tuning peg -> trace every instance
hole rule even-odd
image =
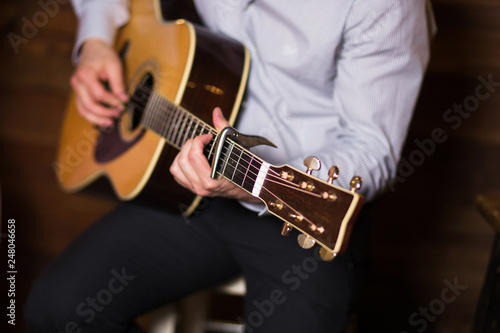
[[[334,259],[336,257],[337,253],[335,253],[332,251],[326,249],[322,247],[321,249],[320,247],[319,253],[322,260],[326,261],[330,261]]]
[[[362,178],[358,176],[354,176],[351,180],[350,183],[350,189],[353,193],[361,188],[362,184]]]
[[[329,177],[327,181],[330,184],[332,184],[334,180],[336,180],[339,176],[339,168],[336,166],[331,166],[328,173]]]
[[[318,171],[321,167],[321,162],[318,158],[313,156],[310,156],[305,159],[304,160],[304,164],[307,168],[306,173],[309,175],[311,175],[312,171],[314,170]]]
[[[315,243],[315,240],[309,236],[304,234],[300,234],[298,237],[298,242],[301,247],[305,249],[309,249],[313,247]]]
[[[289,236],[292,230],[292,227],[290,223],[285,222],[283,225],[281,233],[282,236]]]
[[[282,202],[281,201],[278,201],[274,202],[270,202],[269,205],[271,207],[275,210],[279,211],[282,210],[284,206]]]
[[[289,213],[288,216],[298,222],[299,222],[303,221],[304,217],[302,215],[293,213]]]

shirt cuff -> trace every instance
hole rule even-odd
[[[240,204],[251,211],[258,212],[258,216],[266,216],[271,215],[264,203],[252,203],[241,201],[240,200]]]
[[[114,41],[117,30],[119,27],[127,22],[129,18],[128,12],[118,13],[116,11],[108,10],[103,10],[103,8],[89,6],[84,9],[79,19],[79,25],[75,44],[72,55],[72,59],[75,64],[79,61],[79,51],[84,42],[89,39],[99,39],[111,45],[114,45]]]

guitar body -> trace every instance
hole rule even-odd
[[[88,189],[106,192],[101,186],[103,177],[108,180],[115,195],[122,200],[142,199],[159,203],[166,208],[187,214],[195,209],[199,199],[190,192],[177,184],[169,172],[169,168],[180,148],[156,133],[145,128],[141,123],[142,112],[145,106],[138,102],[142,99],[147,102],[141,94],[150,89],[174,103],[186,109],[208,124],[212,124],[212,110],[219,105],[231,125],[235,121],[243,96],[249,68],[249,56],[244,46],[232,40],[212,33],[185,20],[165,21],[160,17],[159,3],[152,0],[133,0],[131,4],[131,18],[128,24],[121,29],[117,37],[116,48],[123,58],[125,79],[132,102],[122,116],[116,121],[114,127],[109,129],[98,129],[80,116],[76,109],[74,95],[70,96],[65,117],[56,161],[54,165],[59,181],[64,189],[71,192]]]

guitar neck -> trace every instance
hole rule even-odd
[[[179,149],[190,139],[203,134],[212,134],[214,138],[204,147],[204,154],[211,164],[214,157],[215,139],[219,132],[215,129],[183,108],[173,103],[155,92],[152,91],[147,103],[143,108],[143,116],[141,122],[142,125],[158,134],[164,138],[173,146]],[[260,187],[270,165],[265,162],[232,140],[227,138],[224,143],[218,166],[217,172],[238,186],[257,196],[260,194]],[[140,101],[131,101],[136,104]]]

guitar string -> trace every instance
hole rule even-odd
[[[241,171],[237,166],[240,165],[241,156],[252,157],[246,150],[239,147],[236,143],[232,143],[232,148],[224,148],[221,155],[226,158],[226,166],[221,174],[236,184],[243,187],[248,176],[248,172],[250,172],[250,179],[255,183],[258,176],[251,168],[258,168],[252,164],[253,159],[249,161],[245,159],[242,160],[247,163],[246,172]],[[269,174],[268,181],[306,194],[321,198],[320,194],[313,193],[301,188],[297,184],[279,177],[278,173],[271,169]],[[305,216],[288,204],[287,201],[279,197],[263,184],[262,189],[266,191],[269,195],[282,202],[292,211],[303,216],[306,223],[311,227],[312,225],[316,229],[318,226]],[[151,92],[148,96],[148,91],[140,91],[144,94],[133,96],[132,101],[146,112],[147,103],[151,97]],[[195,137],[198,132],[197,128],[192,129],[190,125],[180,133],[179,138]],[[234,169],[233,176],[230,178],[224,174],[227,166],[229,162],[233,162],[237,165],[231,165]],[[175,112],[169,103],[166,100],[165,103],[160,103],[159,111],[166,111],[161,109],[161,105],[171,112]],[[153,112],[163,120],[169,119],[172,116],[164,112]],[[199,121],[186,112],[187,116],[183,121],[189,120],[191,125],[195,120],[198,126]],[[212,138],[209,143],[209,154],[211,154],[216,138]],[[233,159],[233,153],[238,154],[234,152],[235,146],[239,151],[239,160]],[[213,129],[207,127],[208,133],[216,136],[218,132]],[[200,130],[199,135],[206,131],[204,126]],[[235,178],[238,178],[239,183],[235,183]],[[263,161],[258,161],[261,166]],[[182,116],[178,120],[180,123]],[[154,119],[149,119],[150,123]],[[191,129],[193,133],[190,135]],[[235,177],[236,173],[239,176]]]
[[[169,111],[175,111],[169,106],[173,106],[175,109],[175,105],[171,104],[165,99],[157,94],[152,95],[150,94],[155,93],[150,89],[146,87],[142,87],[139,91],[142,96],[137,95],[134,96],[140,97],[133,100],[146,111],[146,105],[140,103],[145,101],[147,105],[147,100],[143,96],[150,97],[158,97],[162,98],[165,103],[160,105],[167,109]],[[184,131],[183,129],[180,133],[176,133],[177,138],[188,137],[192,129],[189,125]],[[159,116],[163,120],[168,118],[171,116],[167,115],[166,117],[162,116],[165,114],[164,110],[160,107],[156,109],[164,112],[154,112],[155,110],[154,108],[153,111],[155,115]],[[184,119],[184,124],[189,117],[190,124],[194,121],[198,122],[200,121],[193,119],[195,118],[188,115]],[[218,133],[214,130],[209,129],[209,133],[215,135]],[[196,130],[193,130],[191,138],[198,133]],[[173,142],[173,139],[167,138],[169,141]],[[181,122],[181,116],[177,122]],[[245,152],[248,158],[249,155]],[[200,133],[203,133],[203,129]]]
[[[284,204],[292,211],[296,214],[300,214],[303,218],[304,219],[302,221],[306,222],[310,225],[315,227],[318,228],[318,226],[296,209],[291,206],[292,205],[287,204],[286,200],[277,196],[277,195],[268,189],[266,188],[264,188],[269,194]],[[322,227],[322,225],[319,226]]]
[[[150,122],[151,117],[147,117],[147,103],[151,98],[158,97],[159,100],[164,102],[157,108],[151,109],[154,115],[158,116],[164,120],[171,116],[166,113],[176,111],[175,107],[172,103],[168,103],[166,99],[147,88],[144,87],[135,91],[139,93],[134,94],[132,100],[136,106],[138,106],[145,111],[146,116],[145,123]],[[194,129],[191,137],[201,134],[206,130],[211,134],[215,135],[218,133],[213,129],[203,126],[198,134],[198,129]],[[176,135],[178,138],[190,136],[189,135],[192,129],[188,126],[187,128]],[[238,172],[238,177],[232,177],[231,181],[236,183],[235,179],[240,180],[242,174],[248,176],[248,173],[244,173],[235,166],[235,171]],[[257,174],[251,170],[252,165],[249,164],[247,168],[250,172],[250,176],[255,176],[250,178],[254,183],[256,180]],[[223,152],[222,156],[226,158],[226,160],[236,162],[229,153],[229,155]],[[193,121],[200,122],[186,113],[188,117],[184,117],[184,121],[187,121],[189,117],[192,124]],[[209,144],[210,151],[212,148],[213,150],[214,140],[213,138]],[[178,122],[182,122],[181,117],[178,117]],[[173,143],[173,138],[166,138]],[[244,186],[244,180],[241,180],[241,185]],[[249,155],[243,150],[242,150],[248,157]],[[167,112],[164,112],[166,108]]]
[[[183,119],[188,119],[192,122],[193,120],[199,122],[194,115],[192,115],[186,111],[172,103],[162,96],[156,93],[152,90],[144,86],[143,89],[139,89],[141,96],[134,94],[132,100],[146,112],[147,110],[147,102],[154,96],[158,97],[160,102],[165,102],[161,105],[165,106],[168,111],[174,112],[179,110],[188,116]],[[299,185],[280,177],[278,172],[270,168],[269,180],[274,183],[283,185],[290,188],[296,188],[304,193],[311,194],[320,197],[320,195],[301,189]],[[152,109],[153,113],[164,119],[170,118],[165,112],[160,113],[154,111],[166,111],[160,107]],[[243,160],[250,164],[246,168],[254,178],[249,178],[255,182],[258,175],[257,173],[251,170],[252,165],[247,160]],[[245,149],[241,148],[234,142],[232,147],[237,147],[246,157],[254,158],[254,155],[249,154]],[[230,154],[228,155],[224,153],[223,156],[229,161],[235,162],[238,166],[239,163]],[[236,172],[238,172],[240,177],[242,176],[246,178],[248,174],[233,166]],[[186,131],[182,131],[180,137],[184,137],[188,136],[191,129],[189,126]],[[214,135],[218,134],[216,130],[208,127],[209,133]],[[209,142],[213,145],[216,139],[213,139]],[[196,136],[197,131],[193,130],[193,135]],[[263,162],[259,157],[258,162],[262,164]],[[234,182],[234,177],[230,180]],[[200,134],[200,136],[203,132],[203,128]],[[145,104],[141,104],[141,102],[145,102]],[[242,187],[245,184],[241,184]],[[138,97],[139,99],[133,98]]]
[[[243,159],[244,162],[248,163],[248,167],[246,167],[247,172],[243,172],[238,167],[231,165],[236,170],[234,171],[239,173],[239,177],[243,176],[243,180],[239,180],[243,188],[249,170],[251,175],[255,176],[257,178],[251,179],[255,183],[258,176],[256,172],[252,171],[252,167],[257,168],[257,167],[251,164],[252,160],[250,161]],[[230,151],[228,147],[220,154],[228,160],[235,162],[237,166],[242,164],[238,162],[232,157],[235,147],[239,150],[240,160],[243,153],[247,157],[251,156],[243,149],[237,146],[236,143],[232,143],[233,146]],[[271,169],[272,174],[269,176],[275,176],[279,181],[274,180],[273,177],[268,178],[269,181],[290,188],[297,190],[310,195],[313,193],[300,188],[296,188],[297,184],[290,182],[293,186],[285,183],[283,178],[276,176],[279,174]],[[146,112],[147,103],[151,97],[151,94],[148,95],[146,91],[140,91],[145,94],[139,95],[135,94],[131,100],[136,106],[140,106]],[[263,184],[262,188],[275,198],[282,202],[292,211],[299,214],[299,212],[270,190]],[[160,113],[155,111],[155,114],[164,120],[171,117],[164,112]],[[316,225],[306,217],[304,217],[304,221],[310,225],[316,227]],[[215,143],[215,137],[209,142],[210,146],[210,151],[212,150]],[[181,133],[183,137],[189,136],[191,129],[188,125],[185,135]],[[216,135],[217,133],[214,129],[208,128],[209,133]],[[174,111],[170,108],[167,102],[165,107],[170,111]],[[198,131],[197,132],[196,127],[192,133],[195,137]],[[234,173],[230,180],[235,183]],[[199,134],[203,133],[204,129],[203,127]],[[194,118],[190,117],[191,124]],[[262,161],[258,161],[261,165],[262,165]],[[319,198],[319,194],[314,195]],[[220,173],[224,176],[224,172]],[[227,165],[229,162],[226,162],[226,167]]]
[[[163,97],[151,91],[156,97],[160,98],[161,101],[162,99],[164,103],[163,105],[167,107],[168,111],[174,111],[175,109],[179,109],[184,112],[191,118],[190,121],[192,122],[195,117],[190,115],[186,112],[175,105],[171,103],[169,103],[169,101]],[[280,177],[278,173],[271,169],[272,174],[269,176],[275,176],[272,178],[276,178],[279,182],[275,180],[274,183],[283,183],[285,180],[285,185],[287,180],[284,179]],[[288,187],[292,188],[299,187],[299,190],[301,190],[298,184],[292,182],[288,182]],[[227,159],[229,156],[229,161],[236,162],[234,163],[239,164],[236,160],[232,158],[231,153],[228,157],[228,155],[222,155]],[[243,149],[238,147],[240,150],[240,156],[242,151],[244,153],[246,157],[254,157],[251,155]],[[245,173],[240,170],[236,167],[235,168],[236,172],[238,172],[240,177],[243,175],[246,177],[247,173]],[[188,127],[186,133],[185,132],[181,132],[182,136],[186,137],[185,133],[189,136],[189,133],[192,129]],[[257,173],[254,172],[250,170],[251,165],[249,164],[248,168],[247,168],[253,176],[257,177]],[[215,135],[217,134],[217,131],[213,130],[214,129],[209,128],[209,133]],[[197,132],[195,129],[192,133],[195,137]],[[302,192],[311,194],[311,192],[303,190],[305,191]],[[211,143],[213,147],[213,141],[215,140],[211,140],[210,145]],[[255,177],[250,180],[256,181]],[[140,91],[143,92],[148,93],[148,91]],[[159,111],[162,111],[161,108],[158,108]],[[236,143],[232,144],[237,147]],[[146,109],[146,106],[143,106],[144,109]],[[156,112],[157,116],[160,113]],[[200,133],[201,134],[203,133],[203,129]],[[160,114],[160,117],[163,113],[164,115],[164,112]],[[163,117],[164,119],[169,117],[167,116],[168,117]],[[248,164],[249,162],[244,159]],[[234,180],[235,176],[234,178],[230,180]],[[262,163],[261,160],[260,163]]]
[[[138,90],[142,93],[142,96],[134,95],[138,97],[148,96],[149,98],[153,97],[151,95],[158,97],[160,100],[164,102],[163,106],[165,106],[170,111],[174,111],[177,106],[170,102],[165,98],[157,94],[152,90],[144,86],[143,89]],[[134,100],[146,111],[146,105],[140,105],[140,102],[147,102],[146,98],[141,98],[141,100]],[[209,133],[216,135],[217,131],[209,128]],[[246,157],[253,157],[244,150],[240,148],[243,153],[245,153]],[[274,173],[274,177],[279,175],[274,170],[270,170]],[[156,115],[162,115],[166,112],[158,113],[160,112],[155,112]],[[187,131],[188,136],[191,128],[187,127]],[[181,132],[181,136],[185,136],[186,133]],[[157,108],[158,111],[165,111],[160,108]],[[281,181],[285,180],[280,177],[278,179]],[[195,117],[190,117],[192,122]],[[168,117],[161,117],[164,119],[169,118]],[[196,129],[192,134],[196,134]],[[237,163],[233,158],[232,161]],[[244,173],[243,172],[242,172],[237,169],[240,173]],[[290,184],[296,185],[294,182]],[[204,132],[201,130],[200,134]],[[185,111],[182,108],[181,111]],[[227,154],[225,157],[228,158]],[[253,175],[256,176],[255,172]],[[153,113],[155,110],[153,108]],[[231,156],[228,157],[232,158]]]

